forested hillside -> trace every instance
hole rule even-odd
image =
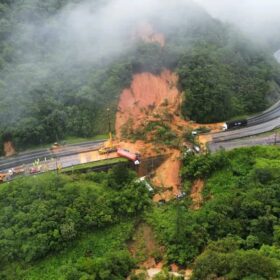
[[[119,95],[124,88],[129,86],[133,74],[145,71],[158,73],[165,67],[178,72],[180,78],[179,86],[185,95],[185,102],[183,106],[183,113],[187,118],[206,123],[226,120],[235,116],[253,113],[263,110],[268,106],[269,96],[278,96],[279,70],[270,56],[248,41],[233,28],[213,19],[200,8],[189,4],[185,6],[176,5],[167,13],[172,16],[167,20],[164,11],[158,15],[139,16],[121,38],[115,30],[104,31],[104,36],[96,35],[99,27],[90,26],[93,22],[78,23],[72,26],[72,22],[80,18],[75,12],[85,1],[43,1],[36,0],[8,1],[0,0],[1,23],[0,28],[0,135],[1,141],[12,139],[17,148],[21,148],[61,140],[68,136],[88,137],[106,131],[106,107],[111,109],[110,118],[114,119]],[[151,43],[146,43],[132,37],[134,30],[141,21],[147,21],[151,23],[156,32],[162,32],[167,39],[164,47]],[[87,13],[101,10],[106,3],[102,1],[90,1],[91,5]],[[118,43],[108,45],[108,37],[119,39]]]
[[[145,185],[135,181],[135,174],[120,166],[107,173],[76,175],[49,174],[26,178],[1,185],[0,194],[0,278],[9,280],[24,279],[28,280],[47,279],[75,280],[94,279],[98,280],[125,279],[136,268],[143,269],[142,262],[147,257],[143,250],[145,244],[142,236],[134,237],[139,224],[150,225],[159,244],[151,253],[155,260],[168,270],[171,264],[175,264],[183,270],[186,268],[193,269],[192,280],[203,280],[224,278],[229,280],[262,279],[280,279],[280,225],[279,218],[280,150],[276,147],[256,147],[211,155],[191,156],[185,157],[182,173],[186,197],[178,198],[165,203],[153,203]],[[200,206],[193,208],[194,201],[191,195],[192,187],[198,179],[204,184]],[[139,242],[138,255],[133,256],[130,247],[131,242]],[[183,279],[156,276],[155,280]],[[134,275],[132,279],[138,280],[147,278]]]
[[[279,210],[279,190],[280,176],[279,147],[255,147],[253,148],[235,150],[231,152],[223,152],[214,155],[188,156],[184,159],[184,166],[182,170],[182,175],[184,179],[185,189],[189,198],[185,200],[178,200],[163,206],[154,207],[153,212],[147,214],[148,220],[155,228],[158,237],[166,247],[166,257],[170,263],[175,262],[183,266],[187,264],[193,268],[192,280],[222,279],[234,280],[247,279],[279,279],[280,275]],[[204,183],[204,189],[202,193],[202,202],[200,206],[194,209],[193,205],[194,201],[190,197],[192,186],[198,179]]]
[[[20,180],[1,186],[0,195],[0,223],[1,227],[0,240],[0,279],[93,279],[124,279],[135,265],[133,260],[130,256],[124,242],[130,238],[134,226],[144,210],[151,205],[148,192],[143,184],[135,182],[136,174],[120,166],[115,168],[107,174],[90,174],[71,177],[62,175],[52,174]],[[44,276],[40,273],[44,269]],[[41,267],[36,267],[41,262]],[[50,257],[55,256],[53,261]]]

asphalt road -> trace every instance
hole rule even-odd
[[[227,150],[231,150],[237,148],[254,146],[261,145],[280,145],[280,135],[276,134],[275,135],[263,136],[253,136],[245,138],[228,141],[220,142],[214,143],[216,142],[212,142],[208,144],[208,147],[210,151],[214,152],[218,151],[222,149]]]
[[[280,101],[279,101],[271,107],[265,111],[261,113],[254,116],[250,117],[247,119],[248,123],[248,126],[252,126],[260,124],[266,122],[270,121],[279,117],[280,117]]]
[[[268,132],[280,127],[280,101],[279,101],[271,107],[265,111],[252,117],[248,118],[248,125],[243,128],[217,133],[212,135],[213,137],[212,142],[208,143],[209,151],[216,151],[222,148],[226,149],[226,150],[235,148],[240,147],[258,145],[270,145],[275,143],[274,136],[267,136],[252,138],[242,139],[249,136],[254,136],[260,134]],[[280,64],[280,50],[274,54],[275,57]]]
[[[228,150],[240,147],[252,146],[261,145],[271,145],[275,143],[275,137],[271,136],[253,137],[254,136],[268,132],[280,127],[280,101],[279,101],[271,107],[265,111],[257,115],[248,118],[248,125],[243,128],[213,134],[213,138],[212,142],[208,143],[208,147],[210,151],[214,152],[220,149]]]
[[[8,169],[23,165],[27,165],[31,164],[37,160],[43,161],[48,160],[60,158],[59,159],[65,158],[70,167],[72,165],[78,164],[73,157],[78,154],[87,152],[97,150],[100,146],[105,140],[99,140],[97,141],[86,142],[80,144],[66,145],[59,148],[53,151],[49,149],[44,149],[33,151],[29,151],[20,153],[12,157],[7,158],[1,157],[0,160],[0,173],[8,170]]]
[[[246,127],[239,129],[232,130],[213,134],[213,138],[212,142],[216,143],[221,142],[233,140],[246,137],[264,133],[268,132],[280,127],[280,116],[278,117],[273,119],[269,121],[265,121],[265,119],[264,118],[264,122],[259,124]]]

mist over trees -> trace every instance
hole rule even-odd
[[[257,112],[265,108],[273,100],[269,100],[270,93],[277,97],[278,83],[277,68],[271,59],[233,28],[210,17],[205,10],[188,1],[180,0],[170,3],[170,1],[129,1],[124,0],[112,1],[49,1],[26,0],[22,1],[0,1],[1,26],[0,31],[0,139],[11,137],[17,148],[21,148],[60,140],[68,136],[88,137],[105,131],[104,122],[107,107],[111,108],[112,121],[117,108],[118,99],[122,90],[130,84],[133,74],[146,71],[158,73],[165,67],[178,72],[180,79],[180,86],[185,95],[184,116],[202,122],[222,121],[237,115]],[[158,44],[145,43],[135,36],[135,31],[141,22],[150,22],[156,32],[162,32],[166,37],[166,44],[162,49]]]

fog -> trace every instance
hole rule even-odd
[[[48,63],[52,62],[63,66],[66,61],[91,63],[101,59],[109,60],[120,54],[124,53],[134,45],[133,34],[138,24],[144,21],[157,20],[165,23],[165,29],[169,26],[176,32],[176,28],[184,23],[186,17],[190,16],[191,0],[120,0],[98,1],[88,0],[68,5],[61,11],[46,20],[27,21],[14,35],[14,41],[18,41],[19,47],[24,50],[18,53],[22,63],[41,61],[47,59]],[[271,45],[276,50],[280,41],[280,1],[272,0],[193,0],[214,17],[237,26],[245,33],[252,38]],[[46,52],[39,52],[33,46],[34,41],[45,46]]]
[[[280,48],[280,0],[194,0],[202,6],[214,17],[226,22],[229,22],[235,25],[251,38],[271,45],[275,50]]]
[[[78,62],[91,63],[102,58],[108,60],[113,58],[117,55],[124,53],[135,45],[135,32],[140,24],[151,20],[165,22],[165,28],[171,27],[174,28],[182,24],[183,17],[182,12],[185,9],[189,10],[189,3],[192,1],[180,0],[173,1],[167,0],[116,0],[112,1],[98,1],[102,4],[97,5],[95,1],[85,1],[75,4],[70,4],[57,14],[46,20],[39,22],[28,21],[14,34],[14,41],[19,41],[19,47],[22,48],[21,42],[25,47],[24,53],[20,53],[21,61],[34,61],[44,59],[42,52],[38,55],[33,45],[34,42],[44,45],[48,53],[48,62],[54,59],[57,64],[61,63],[66,59]]]
[[[68,74],[74,68],[73,75],[77,81],[81,81],[84,74],[89,72],[86,66],[103,65],[111,62],[122,55],[126,55],[137,43],[136,31],[139,26],[146,22],[151,22],[157,30],[166,34],[177,33],[179,28],[184,28],[188,25],[198,20],[207,20],[208,14],[220,20],[235,25],[251,38],[271,48],[271,52],[280,49],[280,1],[272,0],[75,0],[50,16],[41,17],[32,9],[39,5],[46,6],[50,3],[55,3],[59,1],[26,0],[16,3],[12,17],[16,19],[17,26],[13,27],[13,33],[10,39],[13,51],[11,52],[13,56],[0,72],[0,99],[5,101],[7,105],[3,106],[0,112],[0,122],[7,123],[31,106],[25,97],[33,90],[45,84],[52,83],[52,76],[59,77],[58,82],[64,78],[67,81],[73,77],[68,76],[60,77],[64,73]],[[59,95],[60,89],[58,85],[57,94]],[[280,52],[278,57],[280,62]]]

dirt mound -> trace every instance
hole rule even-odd
[[[15,148],[14,147],[12,142],[10,141],[8,141],[4,143],[4,153],[6,157],[13,156],[16,152]]]
[[[160,33],[154,31],[154,29],[151,24],[146,22],[139,25],[135,35],[136,38],[140,38],[141,39],[145,42],[150,43],[157,43],[162,47],[164,47],[165,43],[165,38],[164,34]]]
[[[132,129],[136,129],[142,125],[148,119],[150,119],[161,111],[165,104],[165,109],[171,114],[178,113],[178,109],[180,104],[180,94],[176,86],[177,85],[178,77],[174,74],[167,70],[165,70],[158,76],[148,73],[143,73],[135,75],[130,88],[124,90],[120,97],[117,115],[116,118],[116,127],[117,137],[121,137],[122,129],[130,125]]]
[[[172,198],[180,193],[181,183],[180,170],[181,166],[180,151],[176,150],[172,150],[172,152],[170,156],[156,171],[155,178],[154,176],[153,183],[154,185],[162,188],[165,189],[163,193],[155,195],[154,200],[156,202],[160,201],[162,199],[168,201]]]

